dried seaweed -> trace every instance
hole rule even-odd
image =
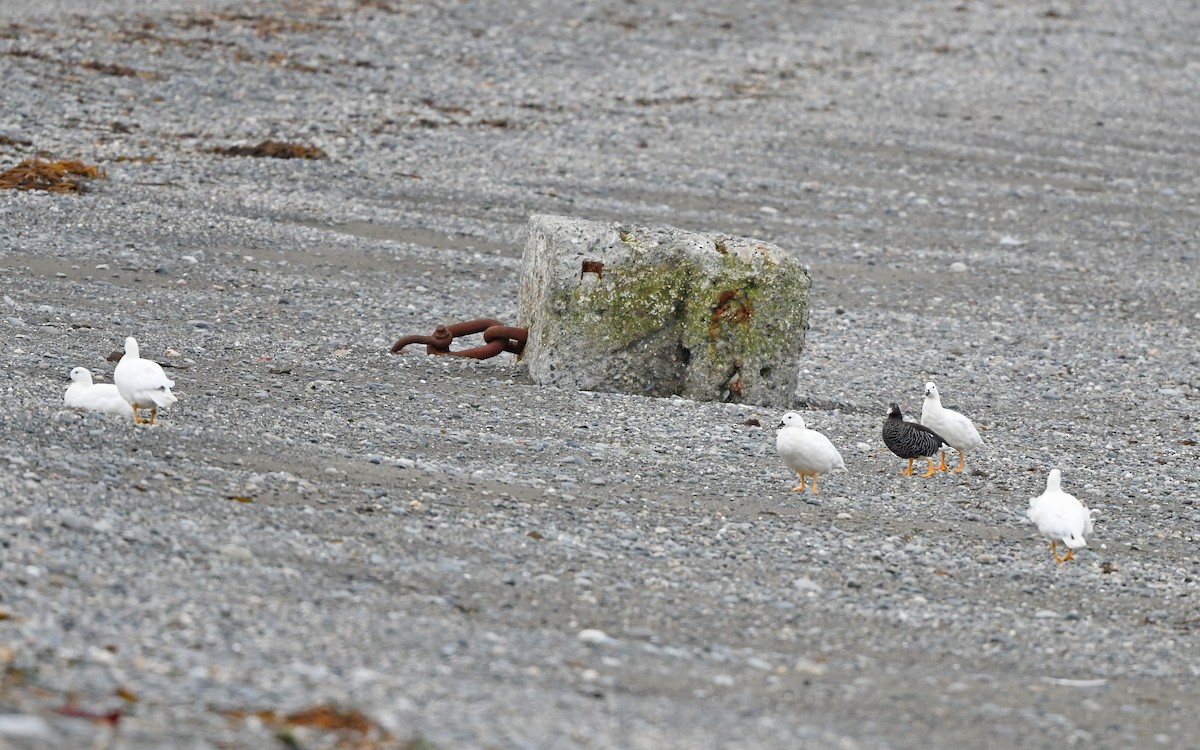
[[[252,716],[275,731],[275,737],[286,745],[294,747],[302,747],[297,730],[303,730],[333,739],[332,746],[326,742],[321,746],[362,750],[370,750],[386,748],[436,748],[419,736],[406,743],[396,739],[377,722],[356,709],[339,707],[328,704],[320,704],[287,714],[268,709],[249,711],[240,709],[216,710],[233,722],[241,722]]]
[[[389,14],[396,14],[400,12],[394,4],[385,0],[357,0],[357,5],[358,9],[376,10]]]
[[[375,726],[374,722],[366,717],[362,712],[352,708],[342,709],[326,704],[322,704],[288,714],[285,720],[292,725],[309,726],[324,730],[349,730],[362,733],[370,732]]]
[[[92,60],[85,60],[79,63],[82,68],[107,75],[122,77],[130,77],[137,76],[138,72],[132,67],[111,63],[103,63]]]
[[[209,152],[227,156],[273,158],[325,159],[326,155],[324,151],[318,147],[311,145],[276,141],[268,139],[253,146],[232,146],[225,148],[216,147],[209,149]]]
[[[329,29],[329,24],[324,22],[297,18],[234,12],[219,12],[190,15],[178,14],[170,19],[181,30],[190,30],[194,28],[215,29],[222,23],[241,28],[251,28],[260,38],[287,33],[307,33],[323,31]]]
[[[39,52],[22,48],[12,48],[5,51],[6,55],[14,57],[22,57],[31,59],[42,60],[48,59],[45,55]]]
[[[0,189],[41,190],[58,193],[79,193],[85,190],[84,178],[107,178],[105,169],[92,165],[87,165],[77,160],[59,160],[49,161],[35,157],[24,160],[14,167],[0,174]]]
[[[105,63],[93,60],[84,60],[80,61],[57,59],[39,51],[21,48],[12,48],[2,53],[8,56],[19,57],[69,66],[75,66],[105,75],[124,77],[137,77],[147,80],[157,80],[162,79],[164,75],[151,71],[140,71],[128,66],[112,63]]]

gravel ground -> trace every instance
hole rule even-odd
[[[725,12],[704,3],[276,0],[237,4],[114,1],[4,7],[0,36],[0,167],[39,151],[106,167],[87,194],[0,193],[0,329],[5,330],[0,599],[0,748],[224,748],[678,748],[1186,747],[1196,745],[1200,572],[1198,298],[1200,8],[1191,3],[865,3],[752,1]],[[756,407],[535,388],[511,357],[474,363],[386,351],[397,336],[480,315],[514,320],[524,221],[537,211],[759,236],[794,252],[814,274],[811,321],[795,407],[840,447],[851,472],[826,478],[820,496],[799,495],[772,447],[778,413]],[[926,379],[981,427],[985,441],[962,476],[902,477],[878,434],[889,400],[917,416]],[[60,408],[69,369],[82,364],[110,382],[112,352],[130,334],[171,368],[181,400],[152,427]],[[1052,466],[1097,515],[1096,534],[1076,560],[1059,566],[1022,512]],[[312,143],[329,155],[317,161],[222,157],[210,150],[269,138]],[[323,705],[335,731],[287,714]],[[122,710],[118,723],[81,717]]]

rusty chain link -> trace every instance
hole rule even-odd
[[[519,355],[524,349],[528,335],[528,329],[505,325],[499,321],[491,319],[477,319],[454,324],[437,326],[433,334],[428,336],[410,335],[398,339],[391,348],[391,353],[397,353],[410,344],[426,344],[426,354],[455,356],[479,359],[491,358],[505,351]],[[451,352],[450,346],[455,338],[482,333],[485,345]]]

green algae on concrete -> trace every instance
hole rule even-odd
[[[682,311],[689,287],[688,273],[683,269],[666,264],[649,265],[634,263],[605,267],[604,275],[592,284],[583,284],[571,291],[571,308],[578,312],[578,323],[590,336],[597,337],[616,350],[657,331],[680,323]]]
[[[769,247],[750,240],[728,238],[716,244],[726,247],[726,253],[719,256],[716,271],[699,278],[690,290],[682,340],[693,356],[686,378],[688,392],[720,392],[722,401],[758,401],[753,394],[769,390],[782,379],[794,385],[807,324],[807,294],[810,284],[810,277],[799,263],[775,263]]]
[[[775,246],[749,239],[693,233],[668,227],[629,227],[550,216],[533,216],[523,261],[519,321],[531,330],[524,358],[535,381],[589,389],[788,406],[794,391],[806,324],[809,276],[800,263]]]

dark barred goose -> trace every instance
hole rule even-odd
[[[899,457],[908,459],[908,468],[899,472],[910,477],[913,473],[913,462],[915,458],[926,457],[928,462],[928,471],[921,476],[930,477],[936,470],[932,458],[945,442],[938,434],[921,424],[905,421],[897,403],[891,403],[882,428],[883,439],[889,450]]]

